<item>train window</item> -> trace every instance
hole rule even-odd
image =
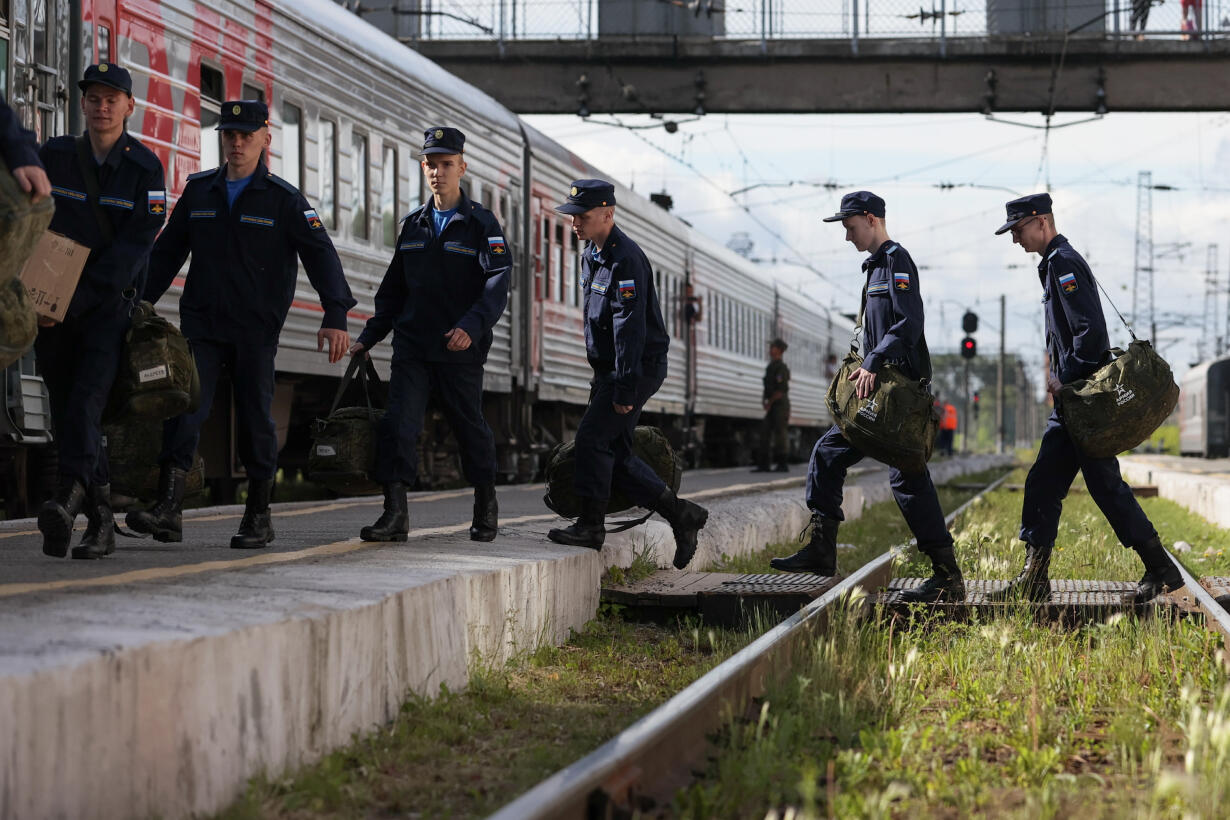
[[[337,179],[336,147],[337,127],[336,123],[322,118],[319,123],[320,127],[318,172],[320,177],[319,188],[319,214],[327,229],[332,230],[336,227],[336,201]]]
[[[380,210],[382,241],[385,246],[392,247],[396,243],[398,232],[398,191],[399,183],[397,146],[384,142],[383,148],[380,199]]]
[[[553,220],[555,224],[555,240],[553,248],[553,281],[555,292],[554,300],[561,304],[565,303],[565,286],[564,282],[565,262],[565,250],[563,224],[558,220]]]
[[[494,212],[495,208],[493,187],[490,185],[483,186],[482,195],[482,204],[487,209]]]
[[[717,346],[716,326],[717,322],[716,297],[711,291],[708,296],[708,306],[704,313],[706,323],[708,331],[708,342],[710,346]]]
[[[516,239],[516,233],[510,217],[509,197],[507,192],[501,192],[498,199],[499,211],[497,218],[501,224],[501,228],[505,239],[506,248],[512,259],[514,243]]]
[[[98,25],[98,62],[111,62],[111,30],[109,26],[105,25]]]
[[[351,221],[351,235],[357,239],[367,239],[369,235],[369,222],[368,218],[369,198],[368,136],[352,131],[351,150],[351,197],[350,201]]]
[[[570,263],[572,267],[575,286],[571,298],[571,305],[578,306],[583,302],[583,262],[584,244],[576,239],[570,230],[569,235],[572,246],[571,259]]]
[[[265,101],[265,92],[263,87],[253,85],[245,83],[242,86],[242,99],[247,100],[256,100]]]
[[[300,108],[290,103],[282,103],[281,176],[297,188],[302,188],[302,143],[303,139],[302,112]]]
[[[220,137],[214,129],[218,122],[221,104],[224,99],[224,79],[221,71],[202,63],[200,67],[200,160],[202,169],[214,168],[221,165]]]
[[[562,231],[560,252],[561,258],[561,263],[564,273],[564,301],[568,304],[573,306],[577,305],[577,257],[574,251],[574,236],[570,230],[565,230],[561,224]]]

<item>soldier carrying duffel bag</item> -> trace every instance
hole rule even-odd
[[[582,513],[582,502],[575,492],[574,479],[576,463],[574,440],[557,444],[548,456],[544,474],[547,490],[543,500],[548,508],[565,518],[576,518]],[[657,427],[638,426],[634,428],[632,452],[652,469],[672,492],[678,492],[682,476],[682,466],[665,436]],[[606,507],[606,514],[615,514],[637,505],[618,489],[613,488]],[[630,528],[648,519],[649,514],[642,519],[623,523],[607,532],[612,532]]]
[[[198,409],[200,398],[200,382],[194,359],[187,340],[177,327],[156,313],[154,306],[142,300],[133,308],[128,329],[125,333],[121,360],[109,396],[104,421],[110,423],[135,417],[151,421],[161,421]]]
[[[0,95],[0,284],[17,277],[33,249],[51,221],[55,210],[50,183],[38,155],[38,146],[32,132],[21,127],[16,114]]]
[[[315,422],[312,432],[312,444],[308,460],[308,478],[342,495],[373,495],[381,492],[381,485],[370,478],[375,464],[376,427],[384,411],[373,406],[371,392],[381,384],[372,361],[367,356],[352,356],[326,418]],[[356,380],[361,387],[364,400],[363,406],[339,407],[347,390]]]

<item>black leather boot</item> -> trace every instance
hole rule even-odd
[[[365,541],[403,542],[407,540],[409,524],[407,493],[407,486],[399,481],[383,485],[384,507],[382,514],[374,524],[361,529],[360,538]]]
[[[476,486],[475,490],[472,525],[470,529],[470,540],[488,542],[493,541],[497,534],[498,522],[498,505],[494,483]]]
[[[707,524],[708,513],[706,509],[688,500],[678,498],[673,491],[667,488],[653,505],[653,510],[667,520],[671,526],[676,546],[673,563],[677,569],[684,569],[693,558],[697,547],[698,532]]]
[[[87,498],[84,510],[89,524],[79,545],[72,549],[71,556],[75,559],[93,559],[102,558],[114,552],[116,544],[115,539],[115,523],[110,501],[110,485],[91,485],[87,492]]]
[[[186,482],[186,471],[165,463],[160,470],[158,499],[148,510],[130,510],[125,519],[127,526],[134,531],[151,535],[156,542],[182,542],[182,511]]]
[[[605,512],[608,499],[580,498],[581,512],[576,522],[566,528],[553,528],[548,533],[548,537],[552,542],[565,545],[585,547],[600,551],[605,539]]]
[[[1157,536],[1143,545],[1134,547],[1145,565],[1146,571],[1133,595],[1133,603],[1142,604],[1167,591],[1173,592],[1183,586],[1184,582],[1181,574]]]
[[[248,494],[243,517],[237,534],[231,538],[230,546],[234,549],[261,549],[274,540],[275,535],[271,521],[270,504],[274,481],[248,479]]]
[[[771,567],[785,572],[812,573],[828,577],[836,577],[838,573],[836,554],[836,538],[840,522],[836,519],[825,517],[813,510],[811,520],[801,533],[799,540],[809,539],[807,545],[791,556],[784,558],[773,558],[770,562]]]
[[[76,515],[81,511],[85,502],[85,489],[81,482],[73,478],[62,477],[56,495],[41,505],[37,518],[38,527],[44,537],[43,546],[44,554],[53,557],[63,557],[67,554]]]
[[[955,558],[953,547],[951,545],[932,550],[929,554],[932,562],[933,575],[917,588],[900,592],[896,601],[907,603],[959,602],[964,600],[966,592],[961,572]]]
[[[987,595],[986,599],[991,602],[1003,602],[1024,599],[1036,602],[1044,602],[1050,599],[1049,566],[1053,547],[1038,547],[1027,543],[1025,563],[1020,573],[1001,590]]]

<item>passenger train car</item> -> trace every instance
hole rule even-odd
[[[424,194],[416,151],[424,127],[446,122],[468,133],[466,193],[498,214],[516,264],[508,308],[498,326],[486,370],[484,408],[497,438],[501,475],[509,480],[530,478],[548,447],[571,437],[588,396],[590,374],[581,333],[580,255],[568,221],[552,210],[574,178],[608,176],[529,126],[505,107],[328,0],[0,0],[0,35],[7,98],[42,138],[82,130],[76,81],[85,65],[108,58],[131,70],[137,107],[128,127],[164,161],[172,204],[191,173],[220,164],[215,126],[223,99],[260,98],[270,103],[273,142],[268,162],[271,170],[301,188],[330,229],[358,304],[351,314],[352,336],[361,329],[392,253],[401,217],[421,203]],[[649,256],[672,341],[669,379],[646,408],[646,421],[662,426],[693,464],[736,464],[751,461],[762,411],[759,397],[769,338],[780,335],[790,343],[792,427],[796,450],[804,451],[829,419],[823,400],[832,364],[851,329],[848,321],[793,293],[779,290],[760,269],[705,238],[659,206],[623,186],[617,186],[618,220]],[[275,405],[284,467],[300,467],[306,459],[311,421],[325,413],[342,371],[315,350],[321,310],[304,275],[279,343]],[[7,372],[0,440],[13,482],[5,497],[36,501],[54,464],[45,395],[32,356]],[[208,476],[225,487],[239,477],[226,392],[221,391],[201,444]],[[456,468],[431,456],[449,449],[437,440],[427,451],[426,474],[438,477]],[[159,309],[175,319],[180,279]],[[385,373],[391,350],[386,343],[372,352]]]
[[[1194,366],[1182,378],[1179,406],[1179,441],[1181,454],[1211,458],[1230,456],[1230,355]]]

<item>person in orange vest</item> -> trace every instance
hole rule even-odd
[[[939,409],[940,419],[939,434],[937,443],[939,451],[946,455],[952,456],[954,452],[953,445],[958,422],[957,410],[953,404],[942,401],[938,396],[935,403]]]

